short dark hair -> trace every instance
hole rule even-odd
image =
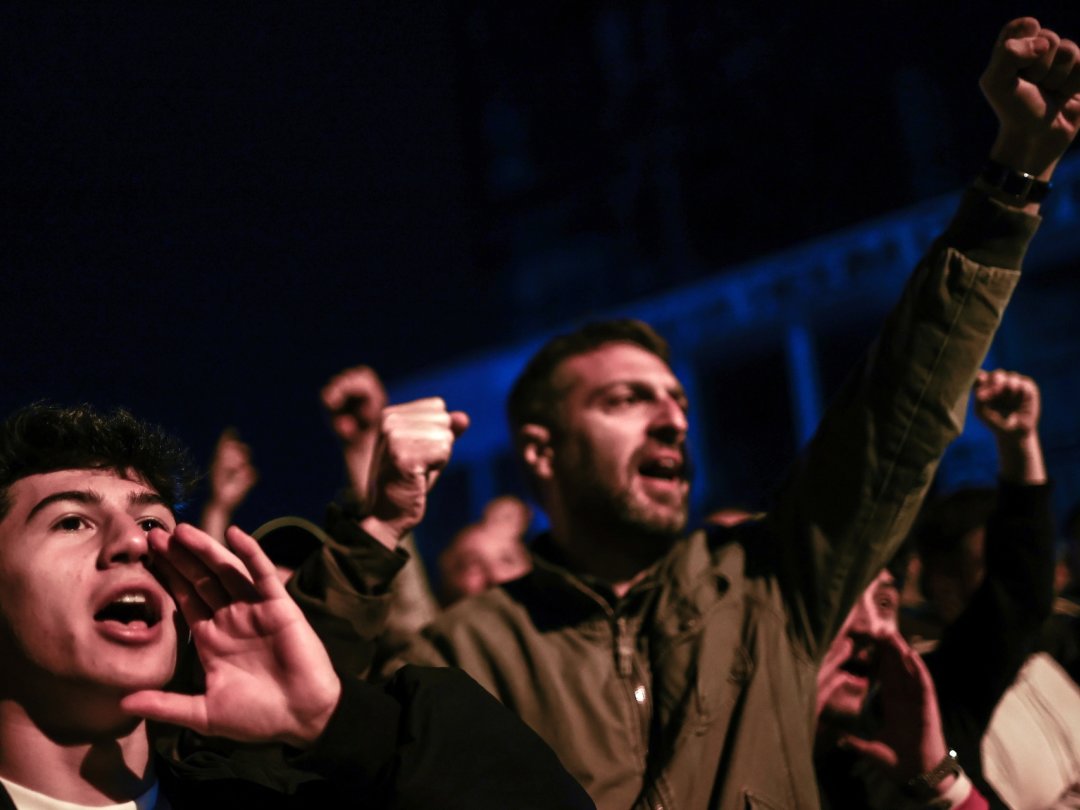
[[[974,530],[985,527],[996,507],[997,491],[991,488],[969,488],[962,489],[928,503],[924,508],[913,529],[913,540],[922,558],[938,554],[950,554],[960,549],[963,539]]]
[[[6,515],[11,506],[10,487],[19,480],[31,475],[69,469],[94,469],[109,470],[122,474],[135,473],[175,511],[195,481],[195,469],[188,451],[179,441],[157,426],[140,421],[122,408],[100,413],[88,404],[68,407],[38,402],[16,411],[0,424],[0,520]]]
[[[666,363],[670,362],[670,350],[666,341],[649,324],[633,319],[614,319],[587,323],[574,331],[551,338],[530,360],[513,385],[507,403],[508,420],[514,434],[523,424],[534,423],[552,427],[556,426],[559,392],[554,388],[553,378],[555,370],[565,359],[587,353],[609,343],[621,342],[634,344],[657,356]]]

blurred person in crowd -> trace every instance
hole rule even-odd
[[[1060,544],[1054,576],[1054,589],[1055,597],[1051,615],[1043,627],[1039,643],[1039,649],[1048,653],[1060,664],[1074,681],[1080,683],[1080,572],[1080,505],[1070,512],[1065,522],[1065,536]]]
[[[380,418],[388,403],[388,397],[381,379],[375,370],[364,364],[342,370],[332,377],[320,391],[320,398],[340,445],[349,483],[349,487],[339,500],[345,514],[364,515],[369,498],[369,477],[379,435]],[[438,613],[439,608],[414,536],[410,533],[400,545],[406,561],[389,586],[390,604],[387,613],[383,644],[391,649],[400,647],[404,640],[431,622]]]
[[[980,84],[1001,125],[988,167],[965,197],[953,221],[924,257],[876,342],[834,401],[817,432],[762,518],[685,535],[689,490],[687,396],[669,364],[666,344],[649,326],[635,321],[602,321],[549,341],[531,360],[511,391],[508,409],[518,451],[552,530],[530,544],[535,567],[524,577],[451,606],[407,650],[412,660],[461,666],[540,733],[601,807],[815,807],[818,803],[811,751],[817,666],[854,603],[907,535],[943,450],[961,428],[968,393],[1010,294],[1050,176],[1080,123],[1078,46],[1024,17],[1004,26]],[[323,575],[332,580],[349,575],[333,569]]]
[[[986,799],[995,807],[1004,807],[983,769],[982,742],[994,712],[1032,650],[1036,634],[1049,611],[1053,537],[1048,480],[1037,428],[1041,410],[1039,390],[1034,381],[1014,371],[979,372],[974,388],[975,414],[993,433],[998,450],[998,490],[966,490],[926,506],[914,532],[914,543],[922,552],[924,586],[943,626],[940,642],[925,660],[936,685],[945,737]],[[900,554],[867,590],[826,656],[818,676],[819,732],[816,762],[823,792],[832,807],[893,807],[898,800],[883,788],[879,773],[858,760],[853,750],[829,746],[853,728],[871,733],[891,709],[882,698],[872,705],[869,699],[880,682],[877,670],[883,639],[896,632],[900,595],[909,560]],[[1065,789],[1058,784],[1054,796]]]
[[[258,480],[258,473],[252,462],[250,447],[240,439],[235,429],[230,427],[225,429],[218,439],[210,465],[208,478],[209,492],[202,516],[202,530],[224,543],[226,529],[231,524],[236,510],[245,499]]]
[[[851,610],[840,633],[825,656],[818,679],[817,730],[815,753],[823,809],[830,810],[871,810],[876,807],[897,810],[933,807],[943,810],[983,810],[989,803],[965,774],[954,751],[948,748],[931,676],[922,660],[900,633],[896,622],[901,593],[891,570],[882,571]],[[867,706],[872,692],[878,711],[873,723],[867,720]]]
[[[439,556],[440,586],[443,604],[448,605],[466,597],[481,593],[496,585],[519,578],[530,570],[531,564],[524,537],[531,519],[531,511],[524,502],[513,496],[501,496],[488,504],[481,519],[459,531]]]

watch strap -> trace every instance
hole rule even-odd
[[[987,160],[979,176],[980,180],[992,189],[1007,198],[1010,203],[1017,205],[1042,202],[1048,195],[1052,187],[1051,183],[1040,180],[1034,175],[1013,169],[994,160]]]
[[[909,780],[905,786],[905,790],[913,797],[924,800],[934,799],[937,795],[937,787],[950,775],[958,777],[963,776],[963,770],[958,761],[956,751],[950,748],[943,758],[932,769]]]

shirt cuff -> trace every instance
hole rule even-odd
[[[992,199],[979,191],[969,190],[964,193],[959,207],[944,235],[945,244],[950,245],[976,263],[994,267],[1019,270],[1029,243],[1041,222],[1041,218]]]

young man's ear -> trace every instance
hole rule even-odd
[[[551,432],[549,428],[540,424],[526,423],[519,429],[517,440],[519,451],[525,464],[534,478],[538,481],[545,481],[550,479],[552,475],[552,460],[553,452],[551,444]]]

